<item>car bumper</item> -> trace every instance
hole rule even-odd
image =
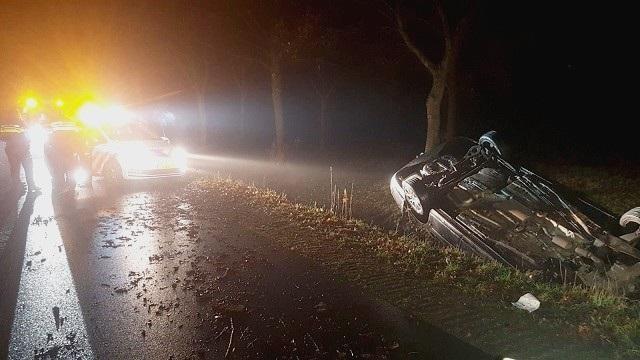
[[[177,168],[171,168],[169,169],[129,169],[124,173],[124,178],[128,180],[145,179],[165,178],[172,177],[178,177],[182,176],[187,172],[183,169]]]

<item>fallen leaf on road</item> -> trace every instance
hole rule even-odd
[[[323,312],[327,310],[327,306],[324,302],[320,302],[314,306],[317,312]]]
[[[230,305],[223,304],[219,304],[213,307],[223,312],[230,313],[241,313],[246,311],[246,307],[244,305],[240,304]]]

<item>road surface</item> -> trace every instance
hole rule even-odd
[[[6,161],[3,150],[0,159],[0,359],[95,359],[348,358],[491,358],[485,354],[429,324],[418,323],[393,306],[377,300],[333,274],[327,268],[286,248],[256,230],[271,220],[250,212],[246,204],[237,203],[232,194],[209,192],[204,197],[192,175],[178,181],[138,184],[117,195],[103,190],[98,182],[93,189],[81,189],[75,197],[52,195],[47,169],[41,159],[35,159],[37,181],[42,188],[41,194],[17,194],[7,189]]]

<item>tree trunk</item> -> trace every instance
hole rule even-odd
[[[426,151],[432,149],[440,143],[441,111],[441,106],[445,88],[445,82],[443,77],[436,71],[433,75],[433,83],[426,102],[427,122],[427,139],[425,147]]]
[[[320,111],[319,115],[320,133],[320,145],[321,149],[325,149],[327,147],[328,143],[330,130],[330,126],[329,121],[326,115],[326,110],[328,101],[326,96],[320,96]]]
[[[445,45],[445,51],[443,59],[438,63],[434,63],[413,41],[407,32],[401,14],[400,1],[396,1],[395,15],[397,27],[404,42],[431,74],[433,79],[433,83],[426,102],[427,112],[427,133],[426,150],[430,150],[440,142],[442,128],[441,119],[441,107],[445,90],[447,91],[447,118],[445,137],[449,138],[455,135],[457,119],[457,99],[458,95],[456,87],[457,66],[462,40],[468,31],[469,19],[473,14],[475,9],[475,2],[471,1],[469,12],[459,23],[455,30],[451,29],[441,1],[433,1],[442,25]]]
[[[247,137],[247,132],[248,132],[246,120],[246,102],[247,92],[245,88],[243,87],[240,92],[241,92],[240,96],[239,113],[239,118],[241,135],[243,138]]]
[[[446,130],[445,139],[450,140],[456,136],[457,127],[457,91],[455,81],[451,81],[447,86],[447,115]]]
[[[275,134],[274,149],[274,154],[275,160],[280,161],[284,160],[285,152],[285,132],[282,99],[282,78],[280,60],[274,57],[271,64],[271,80],[272,96],[274,115]]]
[[[199,138],[201,145],[206,145],[208,140],[208,126],[206,116],[206,111],[205,96],[202,91],[198,91],[197,95],[198,109],[198,119],[200,127],[200,131]]]
[[[248,129],[246,115],[246,111],[247,87],[247,71],[245,63],[241,62],[238,66],[237,71],[237,76],[236,81],[239,93],[239,119],[240,134],[242,138],[246,138],[248,134]]]
[[[459,52],[460,40],[455,40],[448,56],[449,60],[446,69],[446,83],[447,105],[447,115],[445,134],[445,139],[449,140],[456,136],[457,128],[457,115],[459,95],[458,92],[458,78],[457,67],[459,59]],[[460,33],[455,36],[460,36]]]

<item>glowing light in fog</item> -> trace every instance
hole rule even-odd
[[[47,138],[47,134],[45,130],[41,125],[37,124],[35,124],[30,127],[27,131],[27,136],[32,143],[42,143],[46,142]]]
[[[78,111],[78,117],[81,121],[87,125],[94,126],[98,126],[100,121],[101,116],[100,109],[96,104],[89,103],[80,107]]]
[[[87,103],[78,108],[77,116],[83,123],[89,126],[96,127],[108,124],[113,125],[121,125],[131,120],[132,114],[121,105],[102,106],[92,103]]]
[[[29,110],[34,109],[38,106],[38,102],[35,98],[31,97],[25,100],[25,109]]]
[[[81,185],[83,185],[89,181],[90,181],[90,176],[88,172],[83,168],[77,168],[73,173],[73,178],[76,184]]]
[[[183,148],[179,147],[175,147],[172,151],[171,153],[171,157],[177,167],[182,170],[186,170],[187,166],[187,158],[188,154],[186,150]]]

